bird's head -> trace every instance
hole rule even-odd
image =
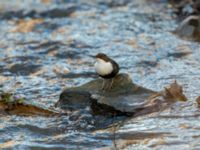
[[[103,58],[107,57],[107,55],[103,53],[99,53],[94,57],[102,59]]]
[[[103,53],[99,53],[94,57],[98,60],[99,58],[101,60],[108,61],[109,59],[107,55]]]

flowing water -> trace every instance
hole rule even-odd
[[[113,140],[113,132],[108,130],[95,131],[91,131],[94,127],[86,121],[77,122],[68,116],[54,117],[50,118],[36,117],[1,116],[0,121],[0,148],[15,149],[96,149],[106,148],[109,149],[115,146],[120,149],[162,149],[166,150],[175,148],[182,149],[200,149],[200,113],[198,109],[195,105],[195,98],[200,95],[200,60],[199,56],[200,47],[199,43],[182,40],[171,32],[176,29],[178,24],[171,8],[165,1],[125,0],[114,1],[98,0],[94,1],[90,0],[31,0],[27,1],[19,0],[0,0],[0,88],[6,91],[10,91],[26,97],[28,101],[37,105],[45,107],[50,107],[59,99],[59,95],[65,87],[78,86],[96,78],[93,67],[94,60],[92,56],[99,52],[104,52],[114,59],[120,64],[121,72],[129,73],[134,82],[144,87],[159,91],[176,79],[182,85],[189,100],[185,103],[177,103],[172,109],[161,112],[157,115],[149,115],[132,119],[125,122],[117,129],[116,140]],[[83,128],[88,130],[78,130],[77,126]]]

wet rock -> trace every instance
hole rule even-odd
[[[60,114],[57,112],[46,109],[30,104],[29,104],[25,102],[25,98],[17,96],[13,95],[15,94],[3,92],[1,90],[0,95],[0,115],[11,115],[28,116],[43,116],[48,117],[58,115]]]
[[[120,94],[115,96],[106,96],[102,95],[98,97],[97,98],[97,102],[100,104],[105,104],[113,107],[117,110],[121,110],[119,111],[126,113],[126,115],[138,116],[147,114],[155,112],[161,111],[169,107],[169,106],[177,101],[186,101],[187,99],[185,95],[183,93],[182,87],[178,84],[175,82],[168,87],[164,89],[166,90],[159,92],[154,92],[156,93],[152,95],[153,91],[145,89],[141,87],[138,89],[127,95]]]
[[[129,76],[126,74],[118,74],[114,79],[113,88],[108,91],[102,91],[101,89],[102,83],[102,79],[97,79],[78,87],[67,89],[63,91],[58,102],[60,107],[67,109],[72,108],[76,110],[81,107],[81,108],[86,107],[91,107],[93,115],[102,115],[106,117],[111,116],[136,116],[150,113],[162,110],[166,108],[171,104],[177,101],[186,101],[187,99],[183,92],[182,87],[176,82],[173,83],[163,91],[157,92],[144,88],[133,83]]]
[[[94,114],[106,114],[108,115],[109,113],[119,115],[126,114],[130,115],[126,112],[133,112],[132,110],[128,111],[127,106],[133,108],[134,110],[134,106],[133,104],[129,105],[129,102],[134,101],[135,105],[144,102],[145,99],[149,96],[155,92],[152,91],[144,88],[132,83],[132,81],[127,74],[118,74],[114,80],[113,87],[110,91],[105,91],[105,92],[101,90],[102,83],[102,79],[97,79],[83,85],[79,87],[75,87],[70,89],[67,89],[63,91],[58,102],[61,105],[59,106],[70,105],[67,107],[74,107],[79,108],[80,102],[83,104],[80,104],[86,107],[87,106],[91,106],[92,109]],[[73,102],[72,106],[71,105],[72,101]]]
[[[25,75],[29,75],[29,74],[37,72],[40,67],[40,65],[26,63],[22,63],[20,64],[15,64],[11,66],[8,70],[12,73],[15,74]]]
[[[72,6],[70,7],[65,9],[61,9],[57,8],[51,10],[45,11],[40,13],[39,15],[44,18],[61,18],[71,16],[69,15],[76,11],[77,7],[76,6]]]
[[[0,72],[6,72],[4,71],[12,73],[19,75],[19,74],[21,75],[25,75],[25,76],[30,74],[33,73],[37,72],[41,65],[35,64],[32,63],[35,62],[39,60],[39,58],[34,56],[17,56],[13,57],[8,57],[3,59],[3,61],[7,63],[8,64],[10,64],[6,67],[2,67],[0,70]],[[16,64],[14,63],[19,62]]]
[[[175,33],[181,37],[186,38],[191,40],[200,41],[200,17],[198,16],[190,16],[184,20],[183,21],[180,25],[176,30]]]
[[[11,104],[1,103],[0,101],[0,114],[6,115],[10,115],[27,116],[41,116],[48,117],[58,115],[59,113],[54,112],[50,110],[42,108],[32,105],[20,103]]]
[[[100,115],[113,117],[116,116],[131,116],[134,114],[130,112],[125,112],[118,110],[115,108],[106,104],[98,103],[97,100],[93,100],[92,104],[91,102],[91,107],[93,111],[92,114],[95,115]]]
[[[178,101],[182,101],[183,102],[187,101],[187,97],[183,94],[183,90],[181,86],[175,81],[174,83],[170,84],[170,86],[168,87],[164,87],[166,88],[162,91],[152,95],[153,96],[148,97],[148,99],[141,105],[140,106],[134,114],[135,118],[137,116],[139,116],[152,113],[154,112],[163,111],[163,110],[168,108],[173,104]]]
[[[85,108],[90,105],[92,99],[90,93],[86,91],[78,91],[70,90],[66,90],[61,93],[59,101],[57,102],[55,106],[58,106],[62,108],[62,109],[77,110],[75,109]]]
[[[144,88],[133,83],[132,81],[127,74],[121,74],[117,76],[114,81],[113,87],[110,91],[102,92],[95,94],[92,95],[93,98],[97,100],[97,104],[104,104],[110,106],[114,107],[113,108],[122,112],[130,113],[134,114],[133,113],[139,108],[137,107],[144,103],[145,100],[151,95],[155,93],[154,91]],[[101,87],[102,82],[97,86],[100,87]]]

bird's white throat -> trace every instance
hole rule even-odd
[[[107,62],[101,59],[97,58],[95,64],[95,69],[98,74],[104,76],[102,75],[107,75],[111,73],[113,71],[113,67],[111,63],[112,62]]]

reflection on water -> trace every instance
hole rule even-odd
[[[92,1],[80,0],[75,2],[62,0],[50,0],[32,1],[13,0],[11,1],[1,1],[0,12],[0,86],[3,90],[15,92],[26,97],[30,102],[40,105],[48,107],[52,105],[59,99],[59,95],[63,88],[80,85],[96,77],[93,68],[93,60],[92,56],[99,52],[103,52],[114,58],[120,64],[122,72],[128,72],[131,76],[134,82],[145,87],[158,91],[170,83],[175,79],[183,85],[187,96],[190,100],[186,104],[179,103],[171,109],[164,112],[160,112],[158,116],[150,115],[133,119],[121,125],[116,129],[118,132],[114,143],[112,131],[107,130],[91,132],[89,131],[95,127],[92,123],[92,117],[88,120],[80,119],[81,122],[74,120],[68,116],[63,116],[51,118],[46,118],[38,117],[34,118],[28,117],[28,118],[13,116],[2,116],[0,120],[0,148],[6,148],[11,147],[17,149],[38,148],[49,149],[63,149],[70,148],[74,149],[87,148],[110,148],[116,145],[120,148],[124,148],[130,144],[129,148],[136,148],[140,149],[149,148],[158,148],[166,149],[180,147],[184,149],[195,148],[200,148],[199,142],[200,132],[199,112],[194,105],[194,99],[200,95],[199,87],[200,83],[199,76],[200,73],[199,44],[192,42],[182,40],[171,33],[177,26],[171,11],[166,4],[159,2],[131,1],[127,0],[113,1]],[[42,17],[41,22],[29,22],[34,19]]]

